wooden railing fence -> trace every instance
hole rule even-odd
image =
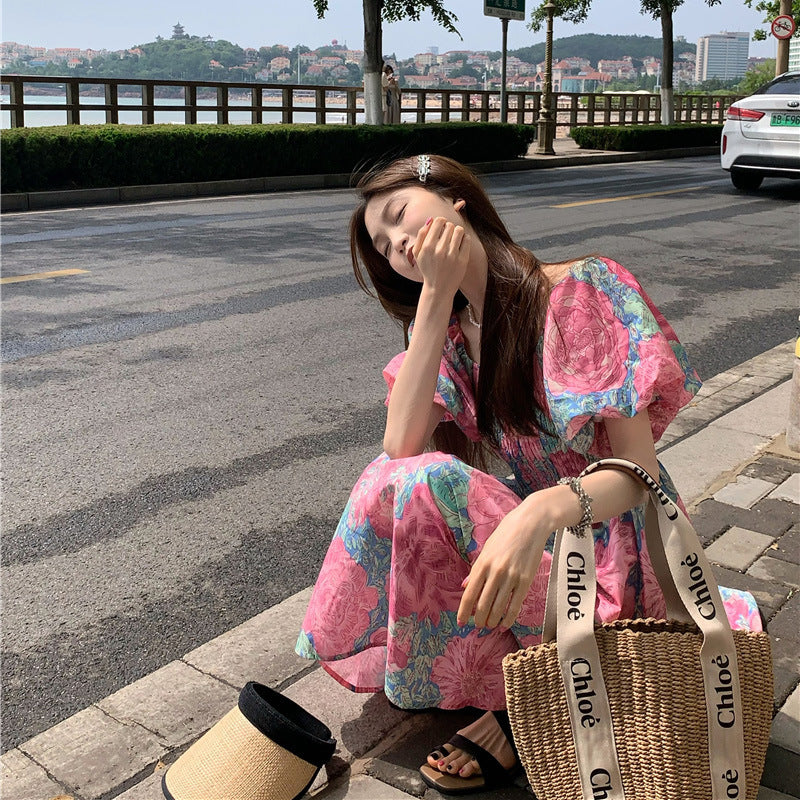
[[[196,124],[200,113],[213,112],[217,124],[228,124],[233,113],[239,118],[248,112],[251,125],[272,122],[293,123],[297,113],[313,113],[316,125],[334,121],[354,126],[364,112],[363,88],[252,83],[119,79],[2,75],[0,85],[9,96],[0,103],[0,111],[10,112],[10,127],[25,127],[28,119],[37,111],[64,112],[64,124],[82,124],[82,115],[88,112],[104,112],[105,123],[119,124],[121,113],[135,112],[142,124],[155,124],[163,112],[182,112],[184,124]],[[557,127],[657,124],[660,120],[660,99],[659,95],[628,93],[613,94],[556,92],[555,100]],[[408,88],[402,91],[402,119],[419,123],[439,121],[500,121],[500,91]],[[737,97],[684,95],[675,95],[675,122],[720,123],[724,121],[726,109]],[[511,88],[508,92],[508,121],[523,124],[536,124],[541,108],[541,92]],[[60,102],[33,102],[32,95],[56,96]],[[103,103],[86,102],[88,95],[101,96]]]

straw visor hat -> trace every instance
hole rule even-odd
[[[327,726],[290,699],[263,685],[249,681],[241,691],[238,704],[185,752],[166,773],[161,784],[167,800],[297,800],[307,791],[319,770],[333,755],[336,745]]]

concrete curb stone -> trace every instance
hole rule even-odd
[[[47,774],[82,800],[98,800],[117,788],[122,781],[154,767],[169,750],[154,734],[137,724],[126,724],[112,718],[95,706],[91,706],[37,736],[17,748],[46,770]]]
[[[2,782],[2,795],[17,800],[39,800],[60,794],[63,788],[53,781],[41,766],[19,749],[13,749],[2,755],[2,768],[0,775]]]

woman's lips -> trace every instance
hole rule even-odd
[[[416,267],[416,263],[413,252],[413,245],[407,249],[407,258],[412,268]]]

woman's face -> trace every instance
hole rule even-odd
[[[464,206],[462,200],[452,201],[420,186],[409,186],[398,190],[384,193],[373,198],[368,202],[365,211],[365,226],[376,251],[387,258],[392,269],[403,277],[418,282],[422,282],[422,276],[418,270],[414,256],[414,247],[419,232],[431,218],[442,217],[455,224],[467,227],[466,221],[458,211]]]

